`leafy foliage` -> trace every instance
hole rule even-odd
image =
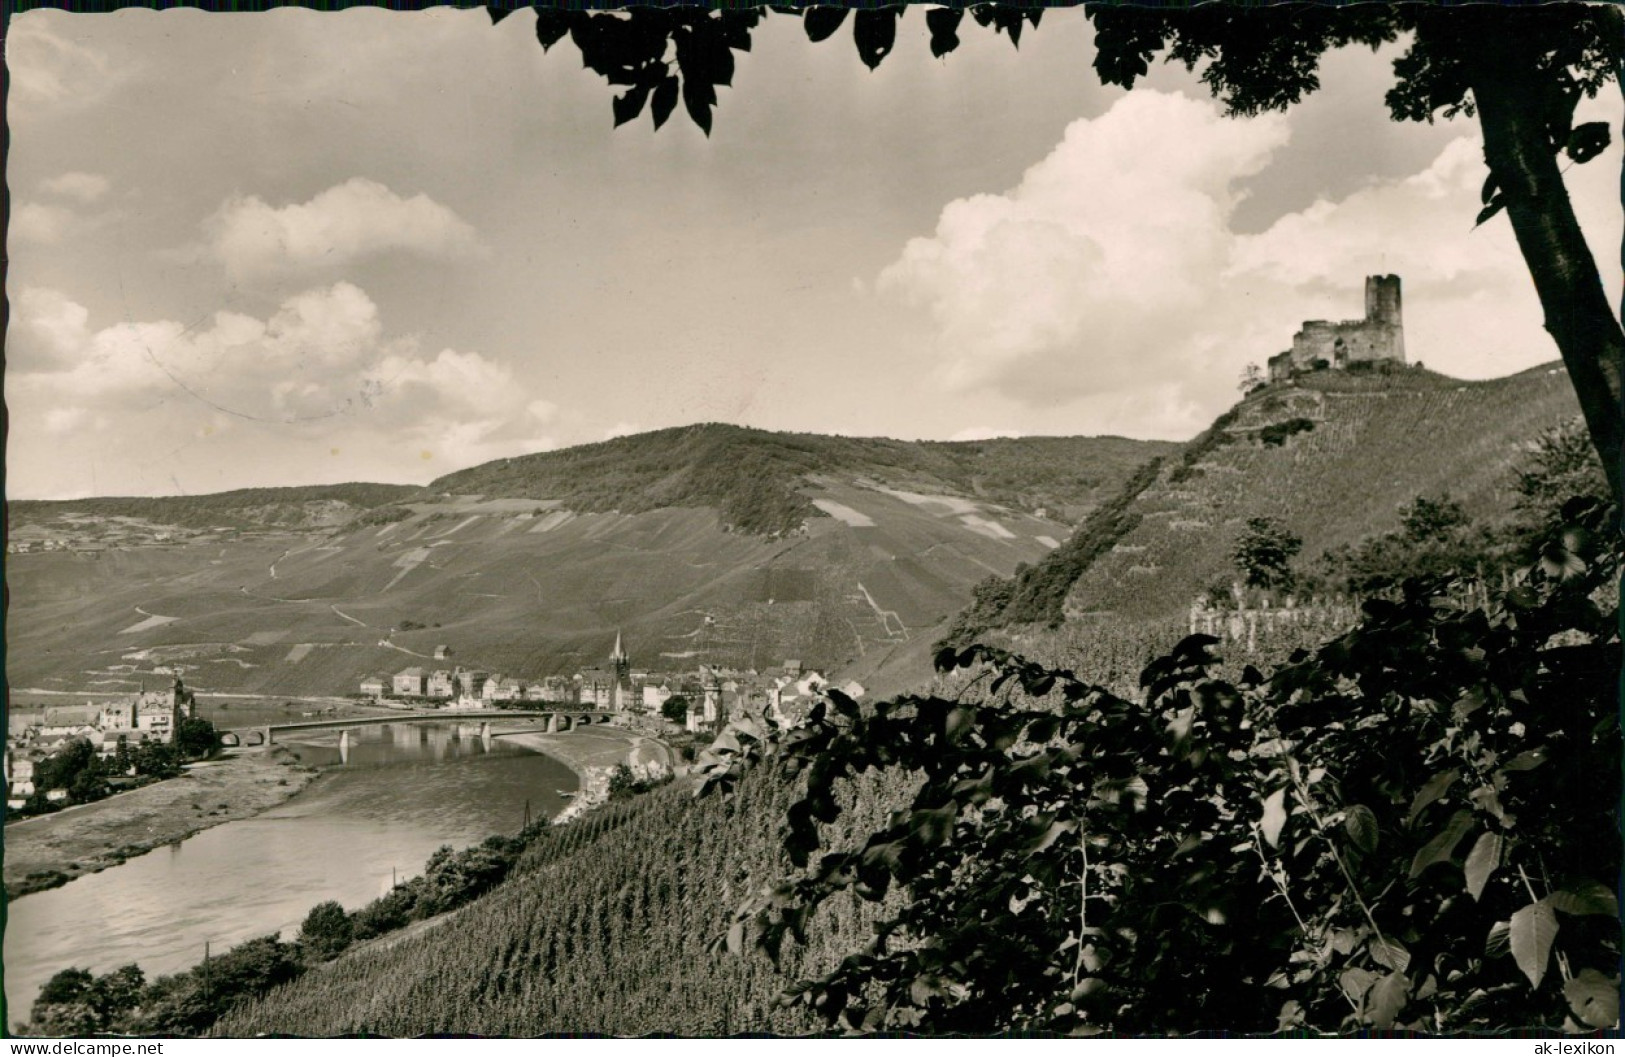
[[[1253,518],[1248,520],[1245,530],[1238,539],[1234,554],[1236,566],[1249,586],[1268,588],[1289,586],[1292,580],[1290,561],[1301,551],[1303,542],[1301,537],[1292,532],[1275,518]]]
[[[325,901],[312,908],[302,924],[298,939],[300,945],[313,960],[325,961],[335,957],[351,944],[354,938],[354,928],[353,923],[340,904],[335,901]]]
[[[1534,532],[1548,531],[1556,526],[1553,519],[1561,509],[1562,499],[1578,495],[1605,497],[1608,493],[1608,484],[1585,429],[1584,421],[1577,416],[1546,429],[1527,446],[1526,454],[1516,472],[1514,507],[1527,527]]]
[[[1412,582],[1399,600],[1369,602],[1361,625],[1313,652],[1303,650],[1269,676],[1251,669],[1235,682],[1214,678],[1213,638],[1191,636],[1143,671],[1144,700],[1135,702],[988,646],[942,650],[939,668],[977,668],[1003,698],[984,705],[918,695],[864,709],[836,692],[797,729],[760,729],[719,742],[707,763],[708,790],[728,790],[747,768],[769,758],[805,775],[805,793],[789,810],[786,849],[799,872],[743,902],[724,944],[778,955],[818,905],[842,892],[877,901],[898,889],[900,907],[877,924],[874,942],[790,992],[832,1024],[862,1030],[1130,1032],[1412,1029],[1446,1032],[1611,1025],[1621,931],[1610,882],[1620,868],[1620,838],[1610,811],[1621,758],[1614,689],[1620,658],[1617,612],[1599,607],[1619,574],[1605,505],[1579,499],[1566,508],[1560,560],[1535,568],[1493,608],[1455,606],[1434,583]],[[909,772],[922,782],[912,802],[858,842],[842,845],[826,827],[842,818],[841,784],[869,770]]]
[[[46,982],[32,1011],[33,1026],[41,1034],[64,1036],[85,1036],[108,1030],[138,1005],[146,979],[138,965],[130,964],[97,977],[82,968],[63,969]]]
[[[1461,504],[1452,500],[1447,494],[1437,497],[1419,496],[1400,511],[1400,519],[1405,537],[1414,543],[1423,543],[1444,538],[1468,523],[1468,517]]]
[[[661,716],[671,722],[681,724],[686,722],[689,702],[686,697],[680,694],[673,694],[664,701],[661,706]]]
[[[1262,445],[1278,447],[1284,445],[1286,441],[1296,434],[1314,431],[1315,423],[1308,418],[1297,417],[1264,427],[1258,434]]]
[[[176,731],[176,744],[179,751],[185,758],[192,759],[209,756],[220,748],[220,735],[212,722],[202,717],[189,716],[181,719]]]

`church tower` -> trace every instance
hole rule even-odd
[[[624,649],[620,630],[617,629],[614,646],[610,655],[608,668],[612,682],[611,691],[611,707],[617,711],[626,709],[630,696],[630,659]]]

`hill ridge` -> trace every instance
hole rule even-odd
[[[1137,479],[1082,526],[1073,540],[1007,583],[983,583],[976,602],[958,617],[947,640],[957,644],[989,629],[1060,625],[1065,620],[1107,614],[1134,620],[1162,620],[1179,615],[1205,587],[1234,578],[1230,553],[1238,529],[1249,517],[1277,517],[1304,539],[1304,558],[1398,528],[1399,507],[1420,495],[1450,494],[1473,516],[1493,520],[1505,513],[1512,464],[1538,432],[1580,412],[1562,366],[1546,364],[1497,379],[1459,380],[1417,367],[1374,373],[1320,372],[1254,389],[1147,479]],[[1088,538],[1087,561],[1076,560],[1084,538]]]

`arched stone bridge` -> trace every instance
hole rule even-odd
[[[554,709],[545,711],[515,710],[441,711],[419,712],[278,724],[224,730],[221,735],[222,744],[227,747],[271,745],[277,735],[311,731],[350,729],[365,726],[420,722],[480,723],[480,737],[489,736],[491,723],[522,719],[546,721],[547,732],[566,732],[579,726],[607,724],[616,713],[591,709]]]

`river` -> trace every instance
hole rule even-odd
[[[201,962],[206,941],[216,953],[246,939],[278,932],[291,939],[312,905],[332,899],[353,910],[387,891],[393,880],[416,875],[430,854],[443,843],[461,848],[496,833],[520,830],[528,807],[534,818],[550,817],[563,808],[562,790],[575,790],[578,779],[564,764],[501,739],[479,739],[476,727],[441,724],[396,724],[352,729],[342,752],[336,732],[286,744],[323,775],[290,800],[254,818],[226,823],[99,873],[85,875],[61,887],[25,896],[8,905],[4,942],[5,989],[8,1021],[25,1021],[41,984],[58,970],[74,965],[100,973],[136,961],[150,979]]]

